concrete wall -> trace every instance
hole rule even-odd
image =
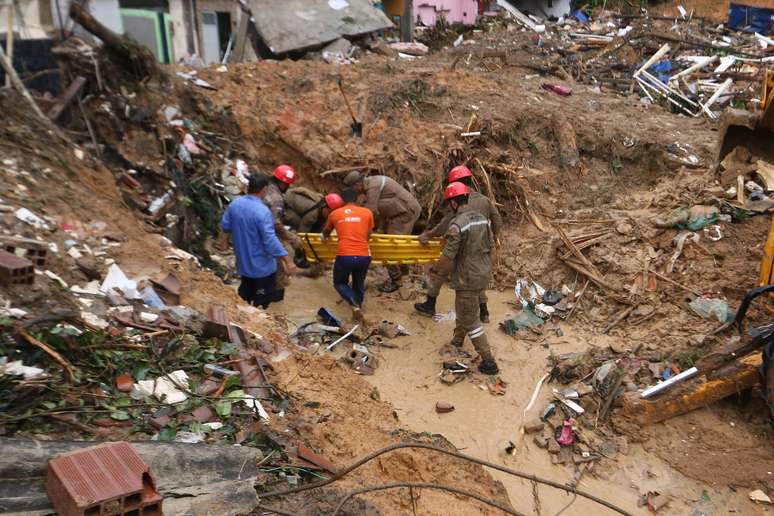
[[[51,2],[48,0],[35,0],[31,1],[18,1],[14,10],[14,15],[13,32],[17,38],[26,39],[43,39],[51,36],[54,30],[54,24],[52,14]],[[0,39],[5,39],[5,33],[7,32],[9,15],[11,9],[10,2],[6,3],[4,2],[0,4]]]
[[[462,23],[467,25],[471,25],[475,23],[478,15],[478,4],[477,0],[413,0],[414,20],[428,26],[434,25],[442,16],[450,23]]]
[[[570,12],[570,0],[510,0],[511,4],[523,12],[529,12],[529,13],[542,18],[567,16]]]

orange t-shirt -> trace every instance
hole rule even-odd
[[[370,256],[369,233],[374,227],[374,218],[372,213],[369,209],[352,204],[348,204],[331,212],[327,220],[326,229],[330,230],[335,229],[338,237],[337,256]]]

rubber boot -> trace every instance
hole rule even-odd
[[[484,374],[491,375],[497,374],[500,371],[491,352],[486,334],[483,333],[479,336],[471,339],[474,347],[482,359],[478,367],[479,371]]]
[[[414,307],[417,312],[421,314],[429,317],[433,317],[436,312],[436,297],[427,296],[427,300],[422,303],[415,303]]]
[[[383,293],[391,293],[396,291],[400,289],[400,284],[392,280],[389,280],[379,287],[379,291]]]
[[[490,375],[494,375],[498,373],[499,369],[493,357],[488,359],[482,360],[478,367],[479,372],[483,374]]]
[[[486,303],[482,303],[479,305],[480,309],[480,321],[483,323],[488,323],[490,322],[490,318],[487,305]]]

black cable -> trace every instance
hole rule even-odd
[[[434,446],[429,444],[419,443],[397,443],[375,451],[347,467],[338,471],[335,475],[328,479],[289,489],[272,491],[258,496],[262,498],[268,498],[296,493],[311,489],[319,488],[339,480],[349,473],[377,457],[397,449],[410,448],[428,449],[485,466],[517,477],[551,486],[558,489],[573,493],[593,501],[625,516],[632,516],[630,513],[616,506],[589,493],[575,489],[570,488],[563,484],[510,469],[500,465]]]
[[[431,483],[419,483],[402,482],[373,486],[356,489],[350,492],[341,500],[332,514],[332,516],[336,516],[340,511],[349,499],[359,494],[376,491],[399,488],[417,488],[438,489],[473,498],[487,505],[495,507],[508,514],[516,516],[524,516],[524,514],[516,511],[494,500],[486,498],[475,493],[463,490],[455,487]]]

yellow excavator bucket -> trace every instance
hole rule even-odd
[[[405,235],[372,234],[369,242],[373,264],[393,265],[425,264],[435,262],[440,256],[442,249],[441,239],[431,239],[428,245],[421,245],[417,236]],[[338,240],[335,235],[331,235],[326,241],[322,241],[320,233],[299,233],[307,259],[316,262],[334,262],[337,252]]]
[[[766,243],[764,247],[764,255],[761,266],[759,286],[771,285],[774,280],[774,275],[772,269],[774,262],[774,216],[772,220]]]

